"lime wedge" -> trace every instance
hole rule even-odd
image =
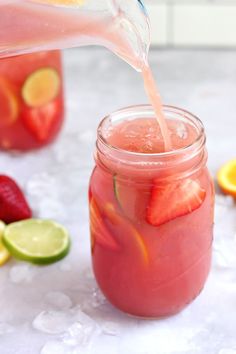
[[[4,222],[0,220],[0,266],[1,266],[6,263],[9,258],[10,258],[10,254],[7,249],[6,249],[2,243],[2,237],[6,226]]]
[[[68,254],[70,247],[70,239],[67,230],[62,226],[50,220],[30,219],[13,223],[7,226],[4,232],[3,241],[8,250],[15,258],[31,262],[37,264],[49,264],[58,261],[63,258]]]

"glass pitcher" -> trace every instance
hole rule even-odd
[[[146,62],[150,41],[149,20],[143,4],[140,0],[46,0],[2,0],[0,4],[0,57],[6,57],[43,50],[49,50],[88,45],[102,45],[115,53],[135,68],[136,70],[141,71],[143,66]]]

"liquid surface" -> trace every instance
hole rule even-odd
[[[108,143],[113,146],[127,151],[143,153],[161,153],[166,151],[164,140],[160,126],[154,118],[144,118],[140,119],[135,119],[131,121],[124,121],[110,128],[105,135],[105,138]],[[165,123],[168,130],[169,140],[173,150],[183,148],[193,143],[197,136],[197,131],[192,125],[177,121],[166,120]]]

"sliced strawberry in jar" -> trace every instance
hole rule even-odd
[[[90,224],[91,240],[91,244],[92,250],[93,252],[96,242],[102,246],[106,247],[112,250],[116,250],[120,249],[118,244],[112,236],[103,221],[102,215],[100,211],[94,198],[92,197],[91,196],[90,205]]]
[[[205,190],[201,187],[197,181],[189,178],[182,181],[177,182],[164,185],[160,185],[158,181],[154,181],[154,185],[148,207],[147,208],[147,212],[146,219],[148,223],[154,226],[159,226],[178,217],[188,214],[200,207],[203,202],[205,198],[206,194]]]
[[[44,106],[37,108],[31,108],[27,107],[22,114],[23,120],[26,127],[37,139],[38,141],[42,142],[47,140],[50,136],[51,131],[58,118],[61,113],[62,108],[61,104],[60,99],[58,99],[51,102]]]

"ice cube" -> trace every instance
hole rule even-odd
[[[235,204],[233,197],[219,194],[216,194],[215,197],[215,201],[216,205],[221,205],[227,207],[233,207]]]
[[[63,336],[63,342],[68,345],[74,346],[77,345],[81,347],[82,346],[84,347],[89,345],[90,344],[92,339],[95,335],[100,333],[99,327],[98,326],[96,322],[89,316],[83,312],[78,308],[77,308],[74,313],[73,319],[76,321],[68,328],[66,332]]]
[[[213,245],[214,254],[213,258],[214,262],[215,265],[221,268],[236,268],[236,256],[235,258],[236,250],[236,244],[233,239],[221,238],[222,239],[217,239],[217,240]]]
[[[64,344],[57,341],[48,341],[43,347],[40,352],[40,354],[69,354],[68,349]]]
[[[101,289],[96,288],[93,292],[92,294],[91,303],[92,307],[97,308],[95,307],[100,307],[102,305],[106,303],[106,299],[105,297],[100,290]]]
[[[107,321],[102,324],[102,330],[105,334],[109,335],[114,336],[118,335],[120,331],[120,325],[115,322],[111,321]]]
[[[186,125],[182,123],[180,124],[178,124],[176,129],[176,133],[179,138],[182,139],[187,139],[188,135]]]
[[[65,332],[69,325],[70,324],[69,319],[69,315],[61,311],[43,311],[34,319],[33,324],[32,324],[34,328],[42,332],[50,334],[59,334]]]
[[[31,282],[35,272],[34,271],[32,266],[27,264],[20,264],[13,266],[10,270],[9,276],[11,281],[12,282],[17,284],[22,283],[27,283]]]
[[[38,202],[37,213],[41,218],[53,219],[62,220],[65,218],[65,210],[63,205],[59,200],[55,198],[55,199],[48,197],[45,196]]]
[[[0,322],[0,335],[12,333],[14,331],[14,327],[8,324],[9,323]]]
[[[52,291],[47,294],[45,298],[46,302],[51,305],[57,309],[61,310],[65,310],[71,308],[72,304],[70,297],[63,293],[58,291]]]
[[[26,188],[27,193],[30,197],[34,197],[41,198],[46,195],[48,196],[52,196],[56,197],[57,195],[57,184],[55,178],[51,175],[46,172],[41,172],[43,173],[36,174],[31,177],[28,181]]]

